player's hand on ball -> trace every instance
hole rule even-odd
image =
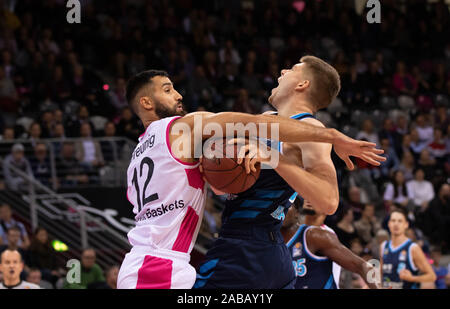
[[[202,155],[199,159],[200,163],[199,168],[201,174],[204,181],[209,184],[209,186],[213,192],[217,195],[222,195],[227,193],[221,191],[214,187],[210,184],[207,181],[205,175],[204,177],[202,162],[203,157]]]
[[[376,144],[371,142],[355,140],[337,131],[338,133],[334,143],[334,150],[337,155],[345,162],[348,169],[353,171],[354,167],[352,160],[351,162],[350,156],[357,157],[375,166],[379,166],[382,162],[386,161],[386,158],[379,155],[384,154],[384,150],[376,148]]]
[[[270,152],[263,148],[268,148],[266,147],[260,147],[260,143],[256,140],[249,141],[244,138],[236,138],[228,140],[227,144],[231,145],[235,144],[239,146],[238,158],[237,163],[240,164],[244,162],[245,171],[248,175],[251,172],[256,172],[256,165],[265,162],[269,161],[270,157]]]
[[[401,270],[399,274],[399,278],[404,281],[412,281],[412,274],[409,270],[405,269],[404,269],[402,270]]]

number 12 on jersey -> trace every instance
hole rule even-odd
[[[139,187],[138,178],[138,173],[137,168],[134,169],[134,173],[133,175],[132,182],[135,186],[138,206],[138,212],[140,212],[143,206],[152,201],[159,199],[158,194],[154,193],[147,196],[145,195],[147,187],[152,177],[154,169],[154,163],[152,159],[148,157],[142,159],[139,169],[139,177],[142,177],[143,169],[144,165],[148,165],[148,170],[147,174],[142,193],[142,200],[140,195],[141,195]]]

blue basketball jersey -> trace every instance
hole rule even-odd
[[[383,272],[383,287],[397,289],[414,289],[419,288],[418,284],[414,282],[408,282],[400,280],[399,274],[402,269],[407,269],[414,275],[418,275],[418,268],[414,265],[411,252],[412,246],[416,244],[409,239],[408,238],[405,242],[396,248],[392,248],[392,244],[390,240],[383,243],[382,248],[383,264],[382,268]]]
[[[333,272],[333,261],[326,257],[317,256],[309,251],[306,239],[306,232],[310,229],[315,227],[303,224],[298,229],[294,236],[290,239],[286,245],[292,257],[292,261],[297,277],[295,285],[295,289],[337,289],[337,284],[336,284]]]
[[[260,176],[252,187],[241,193],[235,195],[229,194],[225,204],[225,208],[222,215],[222,223],[225,227],[229,224],[234,226],[241,223],[245,225],[252,224],[268,226],[275,226],[280,224],[284,218],[287,211],[291,204],[289,200],[295,192],[277,172],[273,169],[261,169]],[[308,113],[302,113],[289,118],[300,120],[307,118],[314,118],[314,116]],[[275,141],[268,141],[268,145],[281,151],[282,143]]]
[[[291,258],[280,231],[281,225],[287,211],[295,199],[296,193],[273,169],[262,169],[259,177],[253,186],[246,191],[235,195],[229,195],[222,216],[222,226],[219,233],[219,238],[213,243],[197,273],[197,278],[194,288],[205,289],[266,289],[293,288],[296,278],[291,262]],[[269,146],[281,150],[281,143],[274,141],[268,141]],[[290,118],[299,119],[314,117],[310,114],[299,114]]]

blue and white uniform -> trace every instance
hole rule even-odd
[[[419,288],[419,284],[412,282],[402,281],[399,276],[400,271],[403,269],[407,269],[414,275],[418,275],[418,269],[413,261],[411,249],[417,245],[410,239],[408,239],[403,243],[394,249],[390,240],[383,242],[382,247],[383,267],[383,287],[397,289],[415,289]]]

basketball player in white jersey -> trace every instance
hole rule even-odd
[[[205,185],[198,168],[199,164],[198,158],[194,157],[195,143],[194,132],[200,132],[202,141],[213,136],[202,131],[205,126],[214,124],[222,127],[222,132],[226,132],[226,124],[240,123],[244,124],[253,123],[259,128],[264,124],[270,138],[272,122],[279,124],[279,140],[287,142],[315,141],[334,144],[337,155],[348,164],[350,156],[360,157],[370,163],[378,165],[383,158],[377,155],[383,153],[372,143],[354,140],[333,129],[320,128],[290,119],[267,115],[254,115],[227,112],[216,114],[206,112],[185,114],[182,103],[182,97],[174,88],[166,72],[151,70],[136,74],[127,84],[127,100],[133,110],[146,128],[133,152],[127,175],[128,190],[126,195],[133,206],[136,225],[128,234],[128,239],[133,247],[122,263],[118,279],[118,288],[165,288],[191,288],[195,282],[196,274],[195,270],[189,263],[191,251],[195,243],[202,218],[205,198]],[[180,145],[180,141],[191,146],[188,154],[171,150],[174,145]],[[190,129],[189,133],[178,130],[181,127]]]

